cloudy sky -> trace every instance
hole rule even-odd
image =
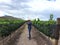
[[[24,20],[31,19],[40,18],[42,20],[48,20],[49,19],[49,15],[52,13],[54,15],[54,19],[58,19],[56,18],[60,17],[60,0],[0,0],[0,16],[2,16],[7,15],[16,17],[26,19]]]

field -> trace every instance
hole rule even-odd
[[[4,18],[0,18],[0,37],[5,37],[9,35],[22,25],[24,22],[24,20],[20,19],[10,19]]]
[[[52,20],[44,21],[38,19],[37,21],[36,19],[32,21],[33,25],[41,32],[48,36],[49,37],[50,37],[54,38],[54,34],[56,33],[54,33],[56,26],[56,21]]]

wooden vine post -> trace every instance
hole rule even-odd
[[[60,18],[57,18],[57,34],[58,38],[59,38],[57,42],[58,44],[56,45],[60,45]]]
[[[55,45],[58,45],[59,36],[60,24],[60,18],[57,18],[57,24],[55,32]]]

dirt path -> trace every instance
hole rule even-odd
[[[50,41],[49,43],[49,40],[46,40],[44,36],[41,36],[43,35],[38,32],[40,31],[36,31],[38,30],[33,26],[32,25],[31,37],[32,37],[30,41],[29,39],[28,36],[29,38],[28,31],[26,23],[24,29],[23,27],[23,32],[18,36],[19,35],[15,36],[18,38],[16,38],[12,41],[10,41],[12,42],[8,44],[11,45],[52,45]]]
[[[28,37],[28,33],[27,24],[26,26],[23,33],[21,35],[19,39],[18,40],[17,45],[37,45],[37,44],[36,40],[33,39],[29,40]],[[31,34],[32,35],[33,31]],[[34,36],[32,36],[32,37],[33,37]]]
[[[28,38],[28,32],[27,25],[26,25],[24,30],[23,33],[22,33],[17,41],[16,45],[51,45],[49,42],[45,40],[45,38],[41,36],[39,32],[32,26],[32,32],[31,33],[32,37],[30,41]]]

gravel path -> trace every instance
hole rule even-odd
[[[39,32],[40,31],[36,31],[38,30],[33,26],[32,27],[31,36],[31,40],[29,40],[28,35],[29,37],[28,32],[27,25],[25,23],[25,26],[21,35],[17,36],[17,38],[8,45],[52,45],[51,42],[50,42],[43,37]]]
[[[31,37],[32,37],[30,41],[28,38],[28,32],[27,25],[26,25],[24,30],[22,34],[21,34],[19,39],[17,40],[17,44],[15,45],[51,45],[47,40],[46,41],[44,37],[42,37],[42,35],[40,35],[40,33],[36,30],[37,29],[32,26]]]
[[[27,24],[26,26],[23,33],[21,35],[17,43],[17,45],[37,45],[37,44],[36,40],[33,39],[29,40],[28,37],[28,33]],[[31,34],[32,35],[33,31]],[[34,36],[32,36],[32,37],[33,37]]]

